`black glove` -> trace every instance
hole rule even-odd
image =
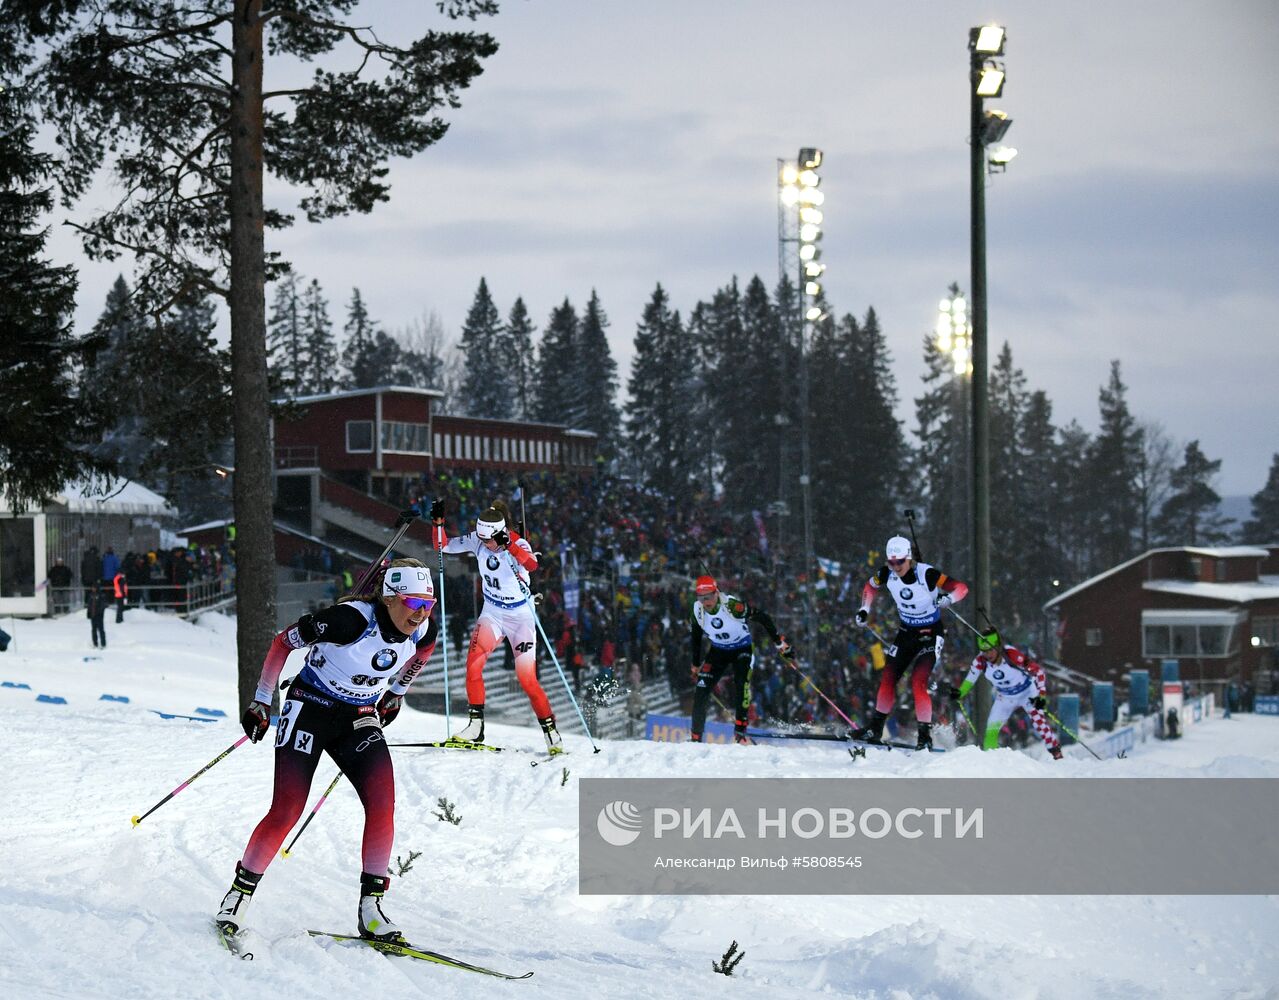
[[[432,502],[429,511],[429,516],[432,521],[442,520],[445,514],[446,500],[441,497],[437,497]]]
[[[401,511],[397,519],[397,527],[412,523],[417,520],[421,513],[420,508],[414,504]]]
[[[377,705],[377,711],[383,727],[387,726],[396,718],[402,706],[403,696],[392,692],[388,689],[382,696]]]
[[[500,529],[491,536],[491,539],[502,548],[506,548],[510,543],[510,536],[506,529]]]
[[[1042,711],[1046,709],[1048,705],[1048,699],[1043,695],[1038,695],[1031,700],[1032,707],[1038,710]]]
[[[256,700],[251,702],[242,715],[242,728],[252,743],[256,743],[265,735],[270,726],[270,706]]]
[[[958,700],[962,698],[961,688],[953,685],[950,685],[948,689],[948,694],[951,699]]]
[[[863,626],[867,624],[869,620],[869,612],[863,608],[859,608],[859,610],[855,613],[854,618],[855,623],[859,626]]]

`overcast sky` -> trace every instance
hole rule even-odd
[[[479,23],[501,43],[438,146],[392,169],[392,202],[372,213],[268,236],[305,278],[322,282],[338,327],[354,284],[388,329],[435,309],[455,336],[482,275],[504,313],[522,295],[539,325],[566,295],[581,309],[595,287],[612,322],[611,341],[625,384],[635,323],[658,280],[684,314],[734,276],[777,282],[776,160],[810,144],[824,149],[826,287],[839,314],[876,309],[891,347],[908,430],[922,373],[921,344],[949,282],[969,283],[967,28],[994,20],[1008,29],[1003,109],[1015,120],[1006,140],[1020,155],[987,189],[989,324],[992,356],[1006,339],[1032,387],[1047,390],[1059,425],[1073,418],[1095,430],[1098,390],[1118,357],[1136,417],[1160,422],[1178,443],[1197,437],[1208,457],[1224,459],[1218,489],[1228,496],[1262,488],[1279,435],[1279,3],[1257,2],[918,2],[906,4],[764,0],[505,0],[499,17]],[[395,42],[439,22],[433,2],[366,3],[359,18]],[[91,323],[119,266],[83,265],[78,321]],[[75,249],[65,228],[50,248],[65,260]]]

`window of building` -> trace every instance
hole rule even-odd
[[[1190,565],[1191,577],[1196,580],[1201,579],[1202,561],[1200,557],[1191,557],[1189,561]]]
[[[0,518],[0,597],[35,597],[35,520],[29,517],[24,518],[6,515]]]
[[[1143,656],[1150,658],[1157,658],[1169,656],[1171,652],[1171,643],[1169,627],[1164,625],[1146,625],[1143,629]]]
[[[1151,610],[1142,613],[1143,657],[1156,659],[1166,657],[1193,659],[1198,658],[1226,658],[1237,654],[1241,644],[1245,613],[1226,610],[1183,611]]]
[[[366,420],[346,422],[346,452],[351,453],[369,453],[373,451],[373,422]]]
[[[1251,635],[1257,639],[1262,646],[1279,646],[1279,616],[1258,616],[1252,619]]]
[[[1227,561],[1223,559],[1217,559],[1214,564],[1215,578],[1216,582],[1225,582],[1227,579]]]
[[[383,451],[412,454],[429,454],[428,445],[428,428],[427,424],[392,421],[383,421],[381,428],[381,442]]]
[[[1087,646],[1092,647],[1098,647],[1102,645],[1102,630],[1099,628],[1088,628],[1085,632],[1085,641]]]

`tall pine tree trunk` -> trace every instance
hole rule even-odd
[[[230,309],[235,450],[234,510],[236,523],[238,688],[242,705],[252,698],[262,662],[276,628],[275,567],[273,528],[273,494],[265,331],[263,166],[263,51],[262,0],[237,0],[232,32],[233,56],[231,111],[230,268]]]

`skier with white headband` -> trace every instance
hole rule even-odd
[[[528,575],[539,567],[537,558],[528,542],[514,530],[506,503],[498,499],[478,517],[474,531],[451,539],[443,533],[444,500],[436,500],[430,511],[431,520],[439,529],[444,553],[475,555],[480,570],[484,605],[473,632],[466,662],[466,686],[468,702],[468,725],[452,739],[459,744],[478,744],[484,741],[485,688],[482,673],[489,656],[504,639],[511,644],[517,677],[539,722],[551,754],[564,752],[549,701],[536,675],[536,621]]]

